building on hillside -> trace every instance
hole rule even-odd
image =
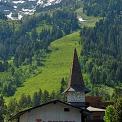
[[[85,86],[81,71],[80,65],[78,59],[78,57],[76,49],[74,51],[74,56],[72,65],[71,74],[67,89],[64,92],[67,98],[67,102],[63,102],[58,100],[54,100],[44,104],[40,105],[36,107],[31,108],[24,111],[20,112],[14,116],[9,120],[12,122],[103,122],[103,118],[105,110],[103,109],[92,106],[89,106],[89,103],[86,102],[86,93],[90,92],[91,91],[87,88]],[[89,101],[88,99],[87,97],[87,101]]]

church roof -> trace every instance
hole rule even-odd
[[[71,74],[70,79],[68,84],[68,88],[63,92],[71,91],[82,92],[88,93],[90,91],[85,87],[83,77],[81,71],[80,64],[78,58],[77,51],[75,47],[74,51],[74,55],[72,65]]]

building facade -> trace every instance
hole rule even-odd
[[[14,122],[14,121],[23,122],[82,122],[82,115],[83,117],[82,113],[83,113],[80,108],[75,107],[66,103],[62,102],[58,100],[53,100],[55,101],[52,101],[48,103],[38,106],[37,107],[26,110],[19,113],[15,116],[13,117],[11,121]]]
[[[86,93],[90,92],[91,91],[87,88],[85,86],[81,71],[80,64],[78,60],[78,57],[76,49],[74,51],[73,63],[72,61],[71,75],[68,84],[67,89],[63,92],[66,96],[68,101],[64,102],[58,100],[54,100],[36,107],[28,109],[17,114],[10,119],[11,122],[103,122],[103,118],[105,110],[103,109],[96,108],[89,106],[87,102],[86,101]]]

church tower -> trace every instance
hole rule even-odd
[[[66,90],[63,92],[66,94],[67,98],[67,102],[73,105],[80,106],[78,107],[83,107],[85,104],[85,94],[89,92],[89,90],[85,87],[84,82],[81,71],[80,65],[78,59],[77,51],[78,50],[74,49],[74,55],[72,64],[71,75],[69,81],[68,86]]]

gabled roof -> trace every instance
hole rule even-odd
[[[63,92],[72,91],[81,92],[85,92],[86,93],[90,91],[85,87],[83,77],[81,71],[80,63],[79,62],[76,47],[74,50],[74,55],[72,65],[71,74],[70,79],[68,84],[68,88]]]
[[[40,107],[45,106],[52,103],[56,104],[57,103],[61,103],[68,106],[78,109],[80,111],[84,111],[88,112],[88,110],[86,108],[85,110],[80,108],[81,107],[77,107],[72,105],[65,102],[63,102],[59,100],[55,100],[48,102],[35,107],[30,108],[25,110],[18,113],[14,116],[9,119],[10,120],[11,120],[15,119],[19,117],[25,113]]]

